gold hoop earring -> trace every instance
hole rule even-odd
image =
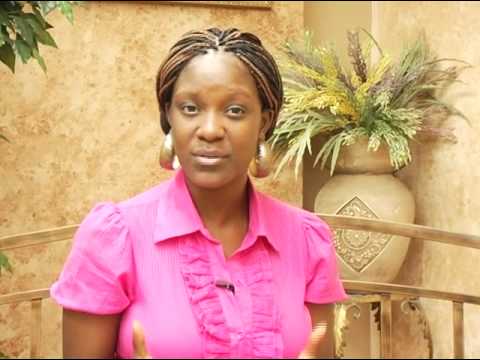
[[[256,156],[252,160],[249,167],[249,170],[252,176],[259,178],[267,177],[270,173],[271,170],[270,151],[265,141],[262,141],[258,144]]]
[[[160,166],[165,169],[170,170],[177,170],[180,166],[180,164],[174,150],[173,138],[170,131],[165,137],[160,151],[159,162]]]

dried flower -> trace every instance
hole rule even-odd
[[[295,173],[297,174],[305,152],[311,153],[311,138],[319,134],[328,134],[328,139],[316,155],[315,165],[320,162],[322,169],[330,159],[332,175],[341,147],[354,143],[361,135],[369,138],[368,149],[374,151],[383,143],[387,144],[392,165],[397,169],[411,162],[409,141],[418,135],[453,140],[453,132],[441,127],[433,120],[453,114],[466,118],[461,112],[440,99],[442,92],[458,79],[459,73],[469,65],[457,59],[438,59],[431,54],[423,36],[404,48],[396,61],[384,53],[372,35],[363,29],[347,32],[348,52],[351,59],[352,70],[347,72],[341,68],[336,52],[331,47],[314,47],[312,40],[312,33],[306,32],[303,42],[288,42],[284,48],[285,58],[280,62],[285,88],[285,105],[271,140],[273,146],[284,150],[276,175],[288,162],[295,161]],[[370,51],[375,46],[381,55],[374,65],[370,63]],[[443,69],[439,66],[448,61],[458,63]],[[361,43],[360,34],[366,35],[366,42]]]

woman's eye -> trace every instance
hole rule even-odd
[[[230,115],[239,117],[245,114],[245,110],[242,107],[238,106],[232,106],[227,109],[227,113]]]
[[[196,114],[198,111],[198,107],[192,104],[184,104],[186,105],[182,105],[181,108],[184,113],[189,115]]]

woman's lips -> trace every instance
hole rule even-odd
[[[192,155],[194,156],[193,157],[198,164],[204,166],[212,166],[220,164],[228,158],[228,156],[223,155],[219,153],[196,153]]]

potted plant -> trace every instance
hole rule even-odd
[[[441,92],[458,79],[459,72],[468,65],[458,60],[436,58],[429,50],[424,36],[420,36],[404,48],[396,60],[384,52],[372,35],[363,29],[348,32],[348,54],[351,60],[351,70],[344,70],[333,47],[313,46],[311,34],[307,32],[302,42],[290,42],[285,45],[280,65],[285,86],[285,105],[270,143],[281,155],[276,174],[287,164],[294,161],[297,175],[305,153],[315,156],[314,164],[329,167],[332,177],[322,188],[315,199],[315,210],[319,212],[387,219],[402,222],[414,222],[414,200],[407,187],[391,174],[412,161],[410,143],[422,133],[450,138],[452,134],[431,122],[433,115],[457,114],[465,118],[460,111],[441,100]],[[401,265],[409,242],[369,232],[351,231],[336,231],[335,242],[345,278],[379,281],[391,281]],[[311,139],[323,134],[324,142],[317,154],[312,154]],[[441,67],[446,61],[455,63],[455,66]],[[378,261],[382,255],[386,260]]]

